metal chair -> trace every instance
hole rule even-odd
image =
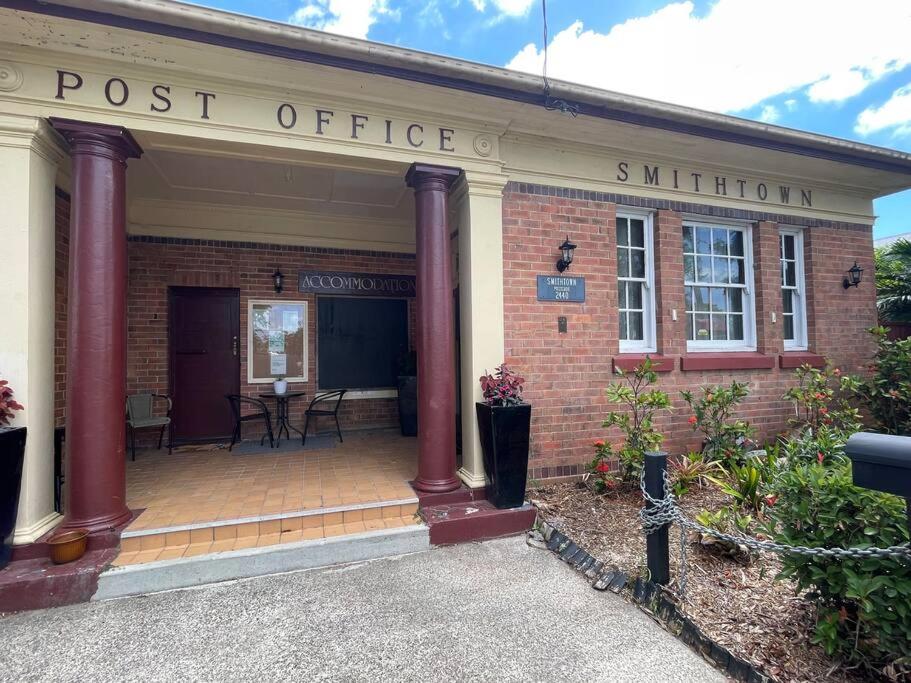
[[[338,418],[338,412],[340,405],[342,399],[347,390],[337,390],[318,395],[314,397],[305,413],[306,417],[302,440],[302,446],[306,444],[306,439],[309,423],[311,417],[331,416],[335,418],[339,440],[343,442],[342,435]],[[314,408],[319,404],[335,400],[334,408]]]
[[[265,403],[258,399],[240,395],[225,395],[231,406],[235,424],[229,449],[230,452],[236,442],[243,440],[241,431],[242,423],[262,419],[265,424],[266,430],[260,440],[260,446],[268,436],[271,448],[275,446],[270,413]],[[243,406],[253,406],[257,411],[243,415],[242,410]]]
[[[166,395],[146,393],[128,396],[126,402],[127,417],[126,421],[130,434],[131,458],[134,462],[136,458],[135,437],[135,430],[152,427],[160,427],[158,446],[161,450],[165,428],[167,428],[169,436],[168,445],[168,453],[172,453],[171,424],[170,413],[172,409],[172,400]],[[154,416],[154,402],[155,398],[164,399],[167,403],[167,411],[165,416]]]

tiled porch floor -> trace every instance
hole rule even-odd
[[[174,453],[169,456],[164,450],[139,452],[136,461],[127,463],[127,504],[132,509],[146,509],[128,528],[129,532],[327,508],[414,499],[415,495],[408,482],[416,474],[416,441],[386,430],[348,433],[343,442],[330,449],[273,454],[234,455],[226,449]]]

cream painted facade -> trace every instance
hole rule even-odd
[[[2,302],[7,332],[0,346],[0,375],[9,380],[26,409],[15,420],[30,430],[16,542],[33,541],[56,521],[52,506],[54,186],[68,187],[66,157],[44,119],[58,117],[124,126],[147,151],[143,161],[131,162],[128,177],[128,230],[130,234],[401,252],[414,252],[414,220],[402,176],[413,161],[457,167],[466,171],[452,197],[453,229],[458,231],[459,281],[463,299],[461,326],[463,462],[459,475],[472,488],[485,484],[473,404],[480,396],[476,377],[503,361],[503,192],[507,182],[524,182],[872,225],[874,197],[905,187],[898,173],[586,116],[574,118],[539,106],[274,56],[46,15],[37,19],[0,7],[0,197],[8,218],[1,229],[9,275]],[[323,40],[314,32],[192,7],[185,21],[230,35],[259,31],[280,46]],[[147,162],[173,180],[183,159],[204,165],[212,159],[247,170],[247,190],[170,182],[157,187],[148,174],[133,172]],[[277,167],[311,175],[315,188],[324,170],[335,178],[325,194],[288,195],[263,180]],[[400,201],[347,202],[332,199],[344,180],[368,178],[400,194]],[[342,38],[325,48],[383,62],[396,50]],[[110,2],[107,9],[135,17],[147,12],[164,22],[176,3],[143,9],[142,4]],[[444,60],[399,50],[402,59],[425,60],[428,70]],[[480,82],[496,70],[475,66]],[[234,204],[222,201],[233,192]]]

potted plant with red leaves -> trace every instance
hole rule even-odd
[[[482,376],[480,380],[484,401],[475,404],[485,469],[489,483],[488,498],[497,508],[512,508],[523,506],[527,476],[531,406],[523,401],[522,392],[525,381],[504,364],[495,369],[495,373]]]
[[[11,421],[16,411],[22,410],[23,406],[14,399],[12,390],[6,380],[0,380],[0,570],[8,564],[11,555],[13,535],[17,516],[25,447],[26,427],[11,427]]]

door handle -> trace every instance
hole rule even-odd
[[[239,351],[238,346],[238,336],[233,336],[232,339],[232,352],[233,356],[237,356]]]

